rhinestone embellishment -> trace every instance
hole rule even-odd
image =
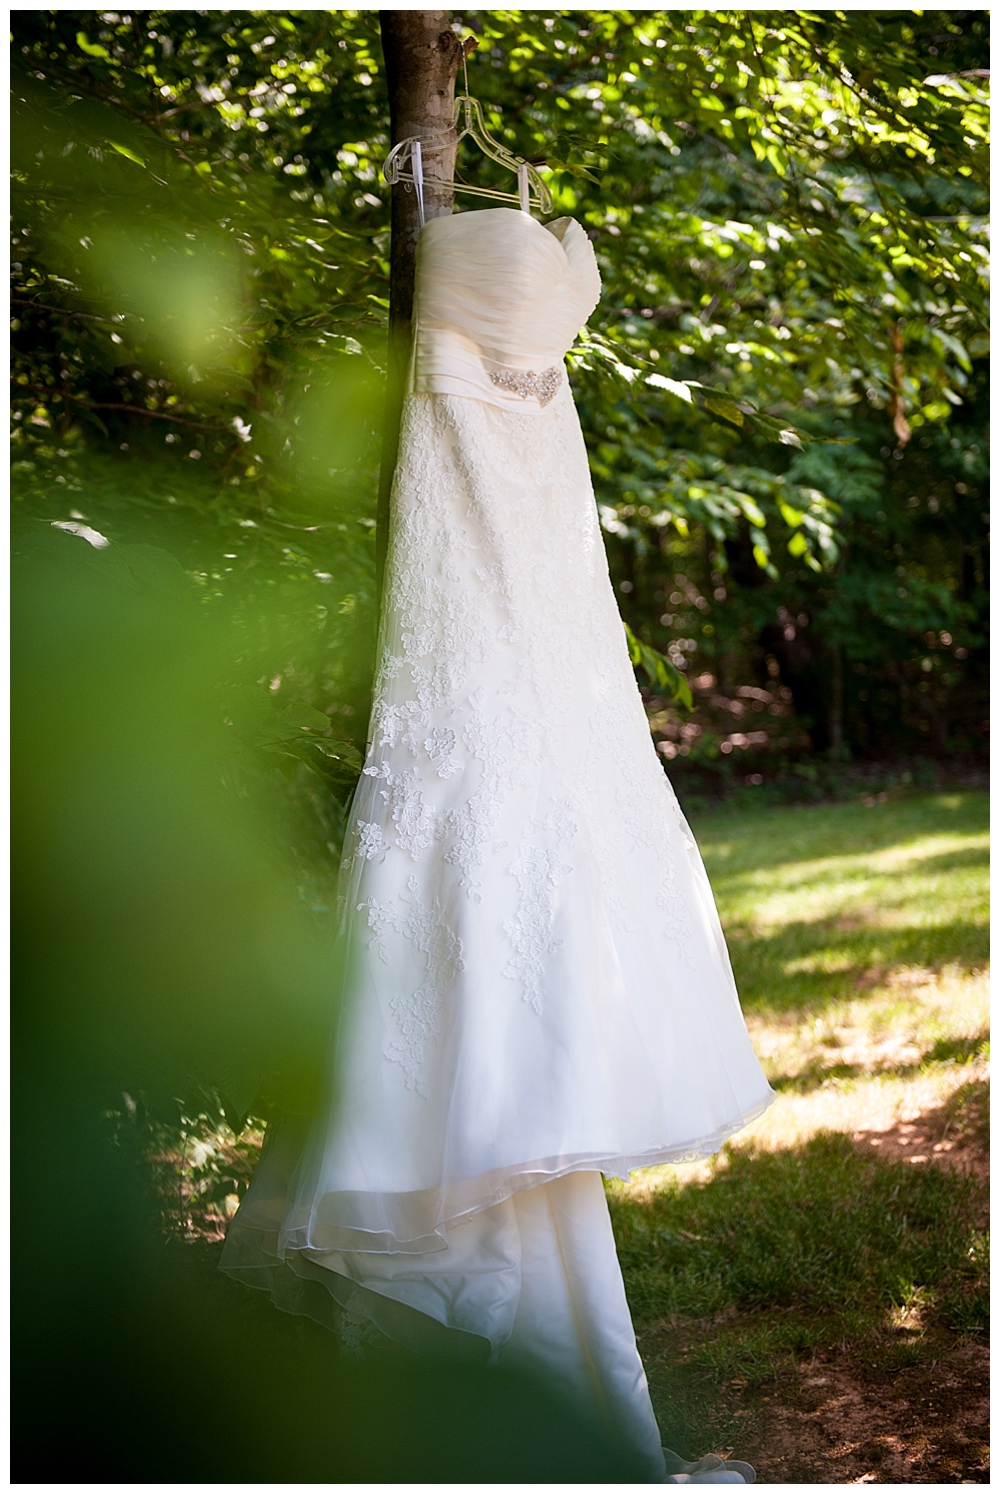
[[[498,373],[491,372],[488,377],[496,387],[516,395],[523,400],[536,399],[544,407],[553,399],[558,392],[562,382],[562,369],[555,366],[537,373],[533,371],[506,371]]]

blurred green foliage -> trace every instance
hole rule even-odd
[[[26,1219],[47,1221],[14,1240],[13,1463],[16,1479],[27,1482],[533,1481],[632,1481],[631,1452],[609,1442],[548,1387],[506,1373],[425,1363],[387,1345],[359,1365],[338,1352],[333,1336],[221,1281],[199,1221],[210,1211],[218,1230],[256,1157],[260,1135],[244,1129],[247,1110],[311,1112],[324,1077],[339,1010],[340,982],[332,919],[295,892],[310,841],[291,820],[295,800],[275,791],[274,773],[311,773],[318,752],[346,782],[357,764],[329,734],[329,717],[302,706],[276,710],[267,693],[231,684],[240,636],[231,616],[201,605],[191,579],[168,551],[146,544],[100,545],[48,528],[15,542],[15,944],[12,1040],[13,1192]]]
[[[76,536],[53,530],[23,537],[15,545],[14,769],[19,788],[14,827],[18,880],[19,1037],[55,1069],[73,1072],[99,1102],[126,1090],[167,1106],[195,1082],[221,1089],[230,1115],[242,1118],[257,1095],[308,1112],[319,1084],[337,1002],[336,950],[325,906],[317,917],[301,895],[308,845],[294,821],[291,800],[269,784],[289,761],[294,773],[319,741],[311,720],[294,726],[262,696],[269,718],[233,723],[234,630],[231,621],[199,606],[196,591],[174,557],[155,546],[119,544],[95,549]]]

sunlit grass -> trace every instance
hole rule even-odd
[[[695,825],[726,929],[745,1011],[763,1014],[812,1007],[855,995],[859,987],[872,988],[882,975],[908,967],[938,970],[950,962],[968,970],[981,969],[987,956],[987,796],[979,792],[912,797],[869,807],[860,804],[773,810],[764,815],[729,815],[725,820],[706,818]]]
[[[693,1445],[726,1422],[711,1385],[761,1382],[804,1353],[841,1351],[873,1372],[888,1373],[942,1351],[924,1333],[980,1333],[987,1321],[982,1181],[955,1168],[932,1165],[972,1135],[979,1146],[988,1066],[987,795],[963,793],[915,796],[875,805],[845,804],[696,818],[693,824],[713,883],[752,1040],[777,1096],[769,1111],[713,1158],[699,1164],[649,1169],[608,1188],[632,1308],[648,1355],[662,1424]],[[669,1367],[679,1332],[684,1343],[684,1372]],[[910,1131],[921,1143],[906,1151]]]
[[[876,1130],[945,1102],[960,1085],[983,1075],[987,1023],[988,879],[987,796],[973,793],[922,796],[879,805],[779,811],[719,830],[706,820],[700,836],[732,951],[734,965],[755,1046],[779,1095],[769,1114],[743,1137],[742,1145],[774,1147],[799,1144],[822,1128],[843,1131]],[[765,865],[754,864],[766,825]]]
[[[700,819],[694,825],[715,890],[751,1035],[777,1097],[767,1114],[732,1143],[733,1148],[774,1149],[801,1144],[822,1130],[854,1133],[881,1129],[944,1104],[963,1085],[984,1079],[988,1061],[988,797],[981,793],[913,796],[870,807],[855,803]],[[633,1196],[647,1196],[664,1177],[704,1181],[718,1164],[711,1162],[683,1168],[651,1169],[630,1184]]]

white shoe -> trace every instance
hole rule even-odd
[[[663,1451],[668,1475],[666,1481],[672,1483],[704,1483],[749,1484],[757,1482],[755,1470],[747,1463],[736,1460],[724,1460],[712,1453],[695,1462],[689,1462],[665,1447]]]
[[[741,1474],[724,1470],[714,1471],[694,1475],[680,1474],[667,1477],[666,1482],[674,1484],[736,1484],[743,1485],[745,1482]]]

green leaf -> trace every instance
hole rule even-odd
[[[110,54],[103,46],[89,41],[85,32],[81,31],[76,34],[76,42],[80,49],[89,56],[100,58],[108,58]]]
[[[323,756],[340,764],[346,772],[353,774],[360,774],[364,765],[364,758],[362,754],[353,744],[338,740],[317,740],[314,745]]]
[[[563,160],[548,156],[545,163],[547,167],[566,173],[575,178],[598,184],[600,179],[585,168]]]
[[[650,386],[661,389],[676,396],[689,404],[694,403],[691,388],[685,383],[671,379],[657,373],[646,376],[645,383]]]
[[[734,401],[724,396],[709,395],[704,397],[704,407],[735,425],[741,427],[745,424],[744,413]]]
[[[307,704],[301,703],[296,703],[288,706],[280,713],[279,720],[284,723],[293,724],[301,730],[328,730],[330,726],[330,719],[322,712]]]
[[[322,712],[306,704],[295,703],[285,708],[273,721],[269,722],[257,732],[256,741],[262,745],[278,745],[302,738],[308,733],[327,732],[330,728],[330,719]]]
[[[630,658],[633,665],[642,668],[652,686],[675,702],[690,710],[693,706],[693,700],[689,684],[684,675],[660,652],[636,637],[629,625],[623,620]]]
[[[145,169],[147,163],[138,155],[127,147],[114,140],[109,140],[108,143],[119,154],[137,164]]]

